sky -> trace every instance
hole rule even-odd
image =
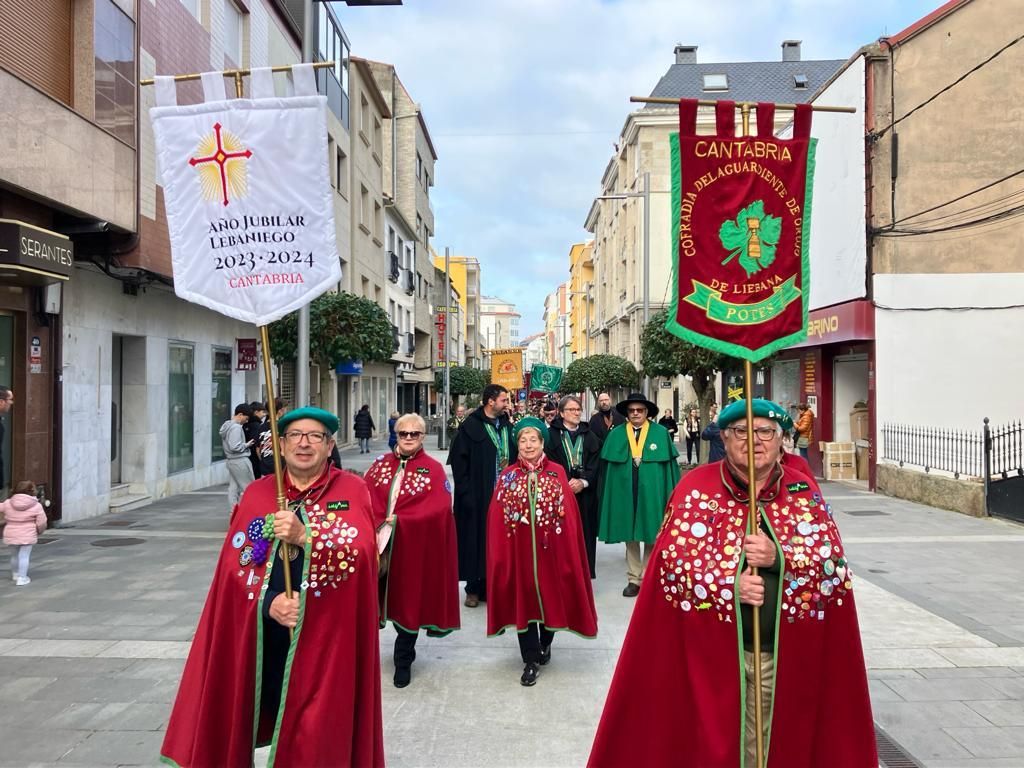
[[[368,8],[334,4],[356,56],[392,63],[415,101],[419,102],[438,155],[431,198],[435,216],[434,248],[480,259],[483,293],[515,303],[521,315],[520,338],[543,329],[544,297],[567,279],[570,245],[589,239],[583,224],[626,118],[632,109],[630,95],[648,95],[673,62],[675,44],[697,45],[698,62],[779,61],[783,39],[802,40],[802,59],[846,59],[862,46],[901,30],[942,4],[942,0],[488,0],[405,0],[403,5]]]

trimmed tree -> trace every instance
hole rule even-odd
[[[727,367],[732,358],[687,342],[670,333],[666,328],[667,310],[660,310],[651,316],[641,335],[641,365],[647,376],[673,377],[679,375],[691,376],[693,387],[698,399],[698,408],[703,423],[707,423],[710,406],[714,399],[714,387],[715,375]]]
[[[343,292],[323,294],[310,304],[310,360],[333,369],[338,363],[353,360],[368,362],[389,360],[395,351],[395,341],[391,323],[386,311],[370,299]],[[274,359],[280,361],[295,361],[297,357],[297,311],[271,324],[269,330],[271,353]]]
[[[603,390],[618,388],[636,388],[639,383],[639,375],[635,366],[629,361],[619,356],[606,354],[598,354],[575,360],[568,366],[562,379],[560,390],[564,392],[582,392],[588,390],[595,396]]]
[[[489,372],[467,366],[454,366],[450,369],[450,393],[453,398],[460,396],[480,395],[489,382]],[[435,388],[440,393],[444,393],[444,379],[443,370],[435,373]]]

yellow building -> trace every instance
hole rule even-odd
[[[569,321],[570,349],[573,360],[590,355],[589,332],[593,318],[594,306],[592,288],[594,277],[593,240],[572,245],[569,254],[570,275],[569,284]]]
[[[458,293],[462,320],[461,337],[464,341],[464,352],[466,365],[477,368],[482,367],[483,357],[483,346],[481,342],[480,323],[481,270],[479,261],[476,257],[456,255],[449,255],[449,271],[452,288]],[[435,267],[443,272],[445,265],[445,256],[432,251],[432,256]]]

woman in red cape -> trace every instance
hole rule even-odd
[[[371,497],[382,565],[387,564],[386,573],[381,580],[381,629],[391,620],[396,630],[394,684],[401,689],[411,682],[411,665],[416,657],[415,648],[419,629],[426,629],[429,636],[444,636],[460,627],[458,566],[455,523],[453,518],[451,488],[443,466],[422,449],[426,428],[423,418],[414,413],[400,416],[393,427],[398,440],[394,450],[377,458],[365,474]]]
[[[541,666],[550,662],[554,631],[567,630],[588,638],[596,637],[597,622],[579,509],[562,467],[544,456],[543,450],[547,437],[547,426],[537,417],[525,417],[514,425],[519,453],[517,462],[500,473],[488,511],[487,530],[488,637],[503,634],[508,627],[516,628],[525,669],[519,682],[525,686],[535,685]]]
[[[745,452],[745,441],[731,434],[727,441],[727,459],[691,470],[672,494],[620,655],[588,763],[593,768],[676,766],[683,768],[752,768],[746,749],[745,725],[747,718],[745,656],[755,656],[745,646],[743,615],[750,610],[738,600],[746,573],[747,486],[728,458]],[[873,726],[851,576],[838,530],[814,480],[778,462],[781,428],[771,440],[757,438],[756,459],[765,479],[757,496],[762,528],[777,553],[774,567],[762,567],[762,576],[775,569],[778,587],[774,604],[765,593],[762,624],[776,627],[766,640],[774,652],[774,691],[765,708],[767,768],[878,768]],[[769,426],[782,408],[754,400],[755,431]],[[720,423],[724,430],[746,406],[741,400],[740,408],[723,410]]]
[[[163,762],[184,768],[250,768],[255,747],[270,745],[268,767],[384,766],[377,615],[377,560],[369,494],[362,479],[327,465],[338,419],[321,409],[299,408],[280,419],[289,510],[277,511],[275,477],[267,476],[250,484],[234,511],[183,675],[160,754]],[[283,592],[283,539],[303,544],[290,546],[293,595],[290,601]]]

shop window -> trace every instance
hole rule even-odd
[[[219,432],[220,426],[232,416],[233,410],[231,402],[231,380],[232,352],[230,348],[224,348],[214,347],[212,354],[211,395],[211,431],[212,435],[211,452],[212,462],[225,459],[222,443]]]
[[[190,470],[194,465],[194,350],[191,345],[172,343],[169,345],[168,412],[168,474]]]

